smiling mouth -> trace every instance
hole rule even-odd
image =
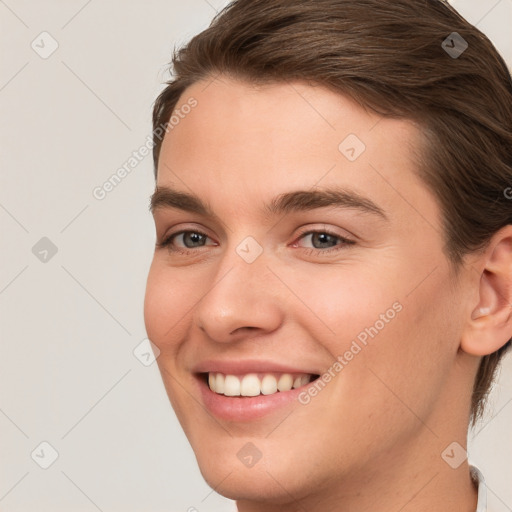
[[[288,391],[302,387],[317,379],[320,375],[310,374],[272,373],[251,373],[240,375],[225,374],[218,372],[211,372],[201,374],[211,391],[219,395],[223,395],[229,397],[254,397],[262,395],[271,395]]]

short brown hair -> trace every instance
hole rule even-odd
[[[382,116],[414,120],[421,127],[424,137],[419,175],[438,199],[443,216],[446,254],[457,267],[465,254],[485,247],[492,235],[505,225],[512,224],[512,203],[504,192],[512,182],[512,79],[504,61],[487,37],[463,18],[448,4],[440,0],[238,0],[233,2],[216,16],[209,28],[193,38],[186,46],[174,52],[172,63],[174,75],[156,101],[153,113],[153,130],[168,122],[181,95],[193,83],[222,74],[253,83],[271,83],[296,80],[322,85],[349,97]],[[499,350],[482,358],[473,389],[471,412],[473,422],[480,417],[500,359],[511,344],[511,340]],[[156,177],[162,138],[155,135],[153,153]],[[458,49],[466,49],[459,56],[447,50],[455,45],[453,38],[457,38]]]

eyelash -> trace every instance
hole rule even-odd
[[[304,248],[308,254],[330,254],[344,249],[348,245],[353,245],[357,242],[344,237],[327,229],[322,230],[308,230],[298,235],[297,241],[309,235],[318,234],[326,234],[335,238],[342,244],[324,249],[310,248]],[[182,230],[168,236],[161,242],[156,244],[158,248],[167,248],[172,253],[177,253],[183,255],[189,255],[193,253],[197,253],[197,250],[205,246],[200,246],[197,248],[187,248],[177,247],[173,245],[173,241],[177,236],[189,233],[197,234],[209,238],[207,234],[198,230]]]

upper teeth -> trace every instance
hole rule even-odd
[[[266,395],[274,394],[279,391],[288,391],[294,388],[300,387],[310,382],[311,375],[307,374],[294,375],[286,373],[278,375],[270,374],[261,374],[251,373],[243,376],[227,375],[220,373],[214,373],[210,372],[208,375],[208,381],[210,389],[216,393],[228,396],[257,396],[261,394]]]

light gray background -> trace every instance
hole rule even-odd
[[[207,25],[216,11],[228,2],[219,0],[163,0],[124,2],[117,0],[80,0],[56,1],[0,0],[0,125],[1,153],[0,212],[1,234],[0,296],[1,323],[0,398],[0,510],[4,512],[186,511],[193,507],[199,511],[232,511],[235,505],[212,492],[201,478],[191,451],[168,402],[156,365],[144,366],[132,352],[145,337],[142,309],[146,279],[154,242],[154,228],[147,207],[153,184],[151,156],[146,157],[104,200],[97,200],[92,195],[146,140],[151,131],[150,108],[164,81],[173,45],[183,43]],[[484,422],[478,426],[469,447],[470,459],[480,467],[503,510],[512,510],[512,359],[508,357],[492,398],[492,405]],[[510,64],[512,60],[512,0],[457,0],[454,5],[491,38]],[[42,237],[48,237],[59,251],[42,263],[31,250]],[[51,49],[51,39],[39,35],[46,30],[60,46],[46,60],[31,48],[33,40],[41,52]],[[58,459],[46,470],[38,466],[52,457],[48,448],[38,446],[45,440],[59,453]]]

